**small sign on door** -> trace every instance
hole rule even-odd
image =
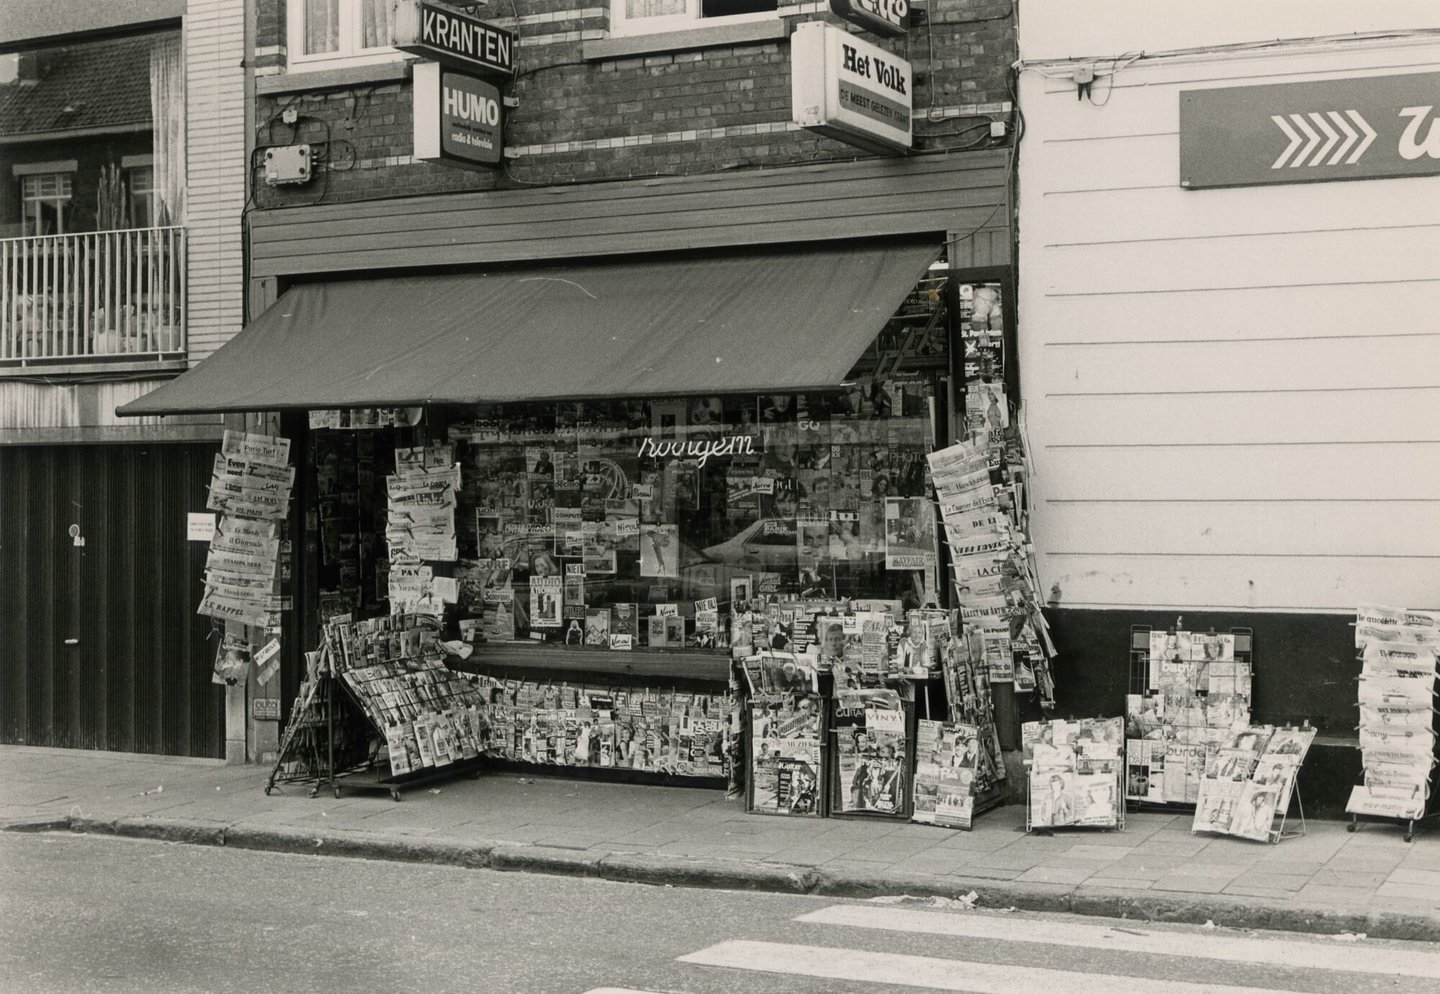
[[[216,515],[212,513],[187,513],[187,541],[211,542],[216,528]]]

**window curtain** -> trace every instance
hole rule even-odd
[[[339,0],[290,0],[295,3],[303,2],[304,32],[304,54],[335,52],[339,49]]]
[[[391,19],[392,15],[391,0],[360,0],[362,9],[363,36],[362,45],[366,49],[390,45],[393,39]]]
[[[184,71],[180,37],[174,36],[159,41],[152,47],[150,61],[150,88],[152,123],[153,184],[155,201],[153,223],[158,226],[180,225],[184,223],[185,201],[185,94]]]

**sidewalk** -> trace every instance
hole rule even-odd
[[[287,785],[265,796],[266,768],[226,766],[210,761],[0,746],[0,826],[13,831],[71,830],[270,850],[445,863],[472,867],[595,876],[645,883],[784,891],[858,897],[897,894],[962,898],[974,890],[978,907],[1027,909],[1305,931],[1366,933],[1373,937],[1440,940],[1440,848],[1425,830],[1408,845],[1399,826],[1368,823],[1352,835],[1344,822],[1310,820],[1308,834],[1273,845],[1189,833],[1189,814],[1130,813],[1124,832],[1061,831],[1052,836],[1025,835],[1021,806],[1006,806],[978,816],[971,833],[889,821],[788,818],[746,814],[741,803],[713,790],[608,784],[497,773],[413,789],[398,804],[384,794],[352,792],[309,798],[307,785]]]

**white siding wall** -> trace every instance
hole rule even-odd
[[[1347,611],[1360,599],[1440,607],[1440,176],[1186,192],[1178,186],[1178,108],[1181,89],[1440,70],[1440,41],[1397,40],[1141,61],[1095,87],[1095,102],[1077,100],[1075,84],[1029,68],[1022,75],[1020,102],[1027,124],[1019,165],[1020,367],[1034,461],[1035,534],[1042,583],[1059,605],[1071,607]],[[1022,4],[1021,57],[1083,53],[1025,53],[1027,7]],[[1063,35],[1063,25],[1046,22],[1047,37]]]
[[[191,364],[203,359],[240,330],[243,292],[240,218],[245,196],[245,78],[241,63],[244,57],[244,4],[236,0],[189,0],[185,20],[185,50],[187,85],[187,204],[189,336]]]

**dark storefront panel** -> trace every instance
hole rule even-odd
[[[114,445],[0,448],[0,638],[6,656],[0,660],[0,741],[36,745],[211,757],[223,756],[223,689],[211,682],[209,622],[196,615],[205,544],[186,541],[186,513],[203,511],[215,445]],[[77,546],[72,529],[85,541]]]

